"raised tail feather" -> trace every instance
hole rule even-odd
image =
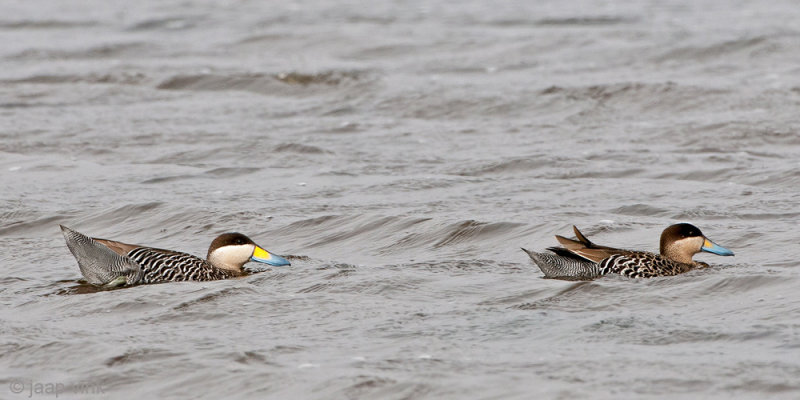
[[[576,226],[573,225],[573,229],[575,233],[577,240],[570,239],[559,235],[555,236],[558,242],[568,249],[573,250],[587,248],[591,248],[604,247],[602,246],[597,246],[581,233]]]
[[[129,285],[137,283],[143,277],[143,272],[140,266],[129,258],[118,254],[106,246],[76,231],[60,225],[63,234],[68,247],[76,259],[82,274],[89,283],[96,285],[118,284],[123,282]]]
[[[598,264],[578,257],[566,257],[558,254],[540,253],[523,249],[544,274],[546,278],[569,280],[590,280],[602,276],[600,268]]]
[[[584,244],[585,246],[590,248],[595,247],[594,243],[592,242],[581,233],[575,225],[573,225],[573,229],[575,234],[578,241]]]

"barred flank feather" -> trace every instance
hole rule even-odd
[[[143,273],[142,283],[156,283],[178,281],[209,281],[229,278],[233,276],[222,269],[214,267],[206,261],[190,254],[143,247],[139,247],[129,252],[127,256],[141,266]]]

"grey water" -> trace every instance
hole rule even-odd
[[[501,399],[800,398],[800,233],[800,7],[793,1],[584,1],[495,2],[481,1],[137,1],[8,1],[0,7],[0,398],[385,399]],[[85,285],[57,224],[94,236],[204,255],[216,234],[236,230],[293,262],[234,280],[161,284],[100,291]],[[692,222],[714,241],[736,252],[736,257],[695,256],[713,267],[673,277],[638,280],[609,276],[588,283],[545,279],[519,247],[540,250],[556,244],[553,234],[571,236],[573,223],[598,244],[657,252],[660,231],[674,222]]]

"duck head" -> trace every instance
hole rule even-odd
[[[248,237],[240,233],[226,233],[217,237],[210,245],[207,257],[208,262],[214,266],[223,269],[239,274],[243,273],[242,266],[248,262],[253,261],[274,266],[281,266],[290,265],[290,262],[284,258],[269,252],[259,246]]]
[[[693,264],[692,256],[702,251],[708,252],[724,256],[732,256],[735,254],[730,250],[716,244],[709,239],[696,227],[687,223],[682,223],[669,226],[662,233],[660,241],[660,254],[675,261],[687,264]]]

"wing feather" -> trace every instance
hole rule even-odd
[[[129,254],[133,250],[139,248],[147,248],[153,251],[171,255],[184,254],[176,251],[156,248],[140,245],[134,244],[130,244],[112,240],[96,238],[91,238],[94,240],[104,245],[112,250],[118,254],[125,256]]]
[[[610,247],[597,245],[592,242],[584,235],[580,232],[576,226],[573,227],[577,240],[569,239],[556,234],[557,241],[563,246],[565,250],[579,257],[592,262],[598,263],[611,256],[617,254],[629,254],[631,251]],[[553,251],[553,247],[548,250]],[[558,254],[559,252],[554,251]]]

